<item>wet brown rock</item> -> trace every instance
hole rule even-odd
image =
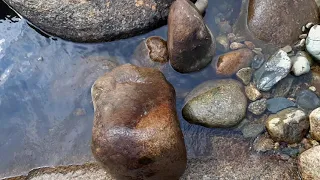
[[[314,0],[294,0],[296,1],[288,0],[250,0],[248,10],[248,26],[252,33],[258,38],[264,41],[280,46],[284,46],[293,43],[298,40],[301,33],[301,27],[309,22],[319,23],[319,11],[317,6]]]
[[[302,153],[299,157],[299,169],[303,179],[306,180],[316,180],[320,179],[320,146],[316,146]]]
[[[142,68],[131,65],[123,65],[106,74],[98,79],[94,84],[91,91],[95,111],[92,141],[92,151],[94,156],[105,168],[108,172],[118,179],[178,179],[184,172],[186,165],[186,151],[182,134],[177,117],[175,105],[175,92],[173,88],[166,80],[160,71],[150,68]]]
[[[215,62],[213,62],[216,69],[216,73],[220,75],[226,76],[230,76],[234,74],[239,70],[242,68],[247,67],[249,66],[254,56],[254,54],[250,49],[244,48],[245,49],[241,49],[229,52],[218,57],[217,57]]]
[[[159,68],[169,61],[167,46],[167,44],[165,40],[164,40],[160,37],[156,36],[152,36],[141,42],[136,49],[134,53],[132,58],[133,64],[144,67],[150,67]]]
[[[177,0],[171,6],[169,15],[168,20],[168,47],[170,62],[172,67],[177,71],[183,73],[198,71],[208,65],[211,61],[214,55],[215,51],[215,41],[213,36],[208,28],[205,24],[202,17],[199,12],[194,5],[188,0]]]

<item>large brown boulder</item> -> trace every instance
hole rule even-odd
[[[319,10],[317,5],[314,0],[294,0],[296,1],[288,0],[250,0],[248,10],[248,26],[251,32],[258,38],[266,42],[281,46],[291,44],[298,40],[299,35],[301,34],[301,27],[309,22],[319,23]]]
[[[177,72],[185,73],[197,71],[203,68],[208,65],[211,61],[214,55],[215,51],[215,41],[213,35],[205,24],[201,15],[198,10],[191,1],[187,0],[176,0],[172,5],[170,9],[168,20],[168,41],[167,39],[168,47],[169,57],[171,65]]]
[[[106,74],[98,79],[92,87],[92,96],[94,107],[94,123],[92,141],[92,151],[95,157],[106,169],[111,174],[118,179],[178,179],[184,172],[186,165],[186,151],[182,133],[180,127],[176,112],[175,101],[175,91],[171,84],[168,83],[160,71],[150,68],[143,68],[130,65],[123,65]]]

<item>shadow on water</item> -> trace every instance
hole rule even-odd
[[[88,44],[73,43],[58,39],[49,38],[31,28],[25,20],[21,19],[0,0],[0,125],[0,178],[25,173],[31,169],[42,166],[49,166],[75,164],[93,161],[90,148],[92,122],[93,118],[93,109],[91,100],[90,89],[95,79],[116,65],[130,63],[130,58],[135,48],[144,38],[155,35],[166,38],[167,27],[162,27],[147,34],[124,40],[106,43]],[[189,158],[208,155],[212,147],[210,137],[218,134],[233,135],[229,130],[211,129],[189,124],[181,116],[181,112],[184,96],[197,85],[204,81],[215,78],[210,66],[201,72],[189,74],[179,74],[171,69],[165,74],[167,78],[174,86],[177,92],[177,107],[188,151]],[[210,29],[215,33],[218,29],[214,21],[215,12],[218,5],[216,1],[210,1],[208,10],[205,19]],[[234,7],[240,7],[241,0],[230,0]],[[231,22],[235,21],[239,9],[235,9],[230,16],[234,17]],[[225,12],[231,12],[226,7]],[[224,4],[219,1],[219,5]]]

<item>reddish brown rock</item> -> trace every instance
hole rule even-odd
[[[215,59],[217,60],[213,62],[216,69],[216,73],[220,75],[226,76],[230,76],[234,74],[239,70],[242,68],[247,67],[249,66],[254,56],[254,54],[250,49],[244,48],[245,49],[241,49],[229,52],[220,56]]]
[[[211,62],[215,52],[215,41],[213,35],[205,24],[202,17],[196,7],[188,0],[176,0],[171,6],[168,19],[168,38],[167,42],[170,61],[171,66],[178,72],[185,73],[197,71],[205,67]]]
[[[319,11],[317,6],[314,0],[280,0],[250,0],[248,10],[248,26],[250,30],[257,38],[270,43],[280,46],[284,46],[293,43],[298,40],[301,33],[301,27],[309,22],[319,23]]]
[[[316,146],[300,154],[299,159],[299,169],[303,179],[306,180],[316,180],[320,179],[320,146]]]
[[[92,141],[92,151],[95,157],[105,168],[108,172],[118,179],[178,179],[184,172],[186,165],[186,151],[182,134],[176,112],[175,101],[175,92],[173,87],[166,80],[160,71],[150,68],[142,68],[131,65],[123,65],[106,74],[98,79],[92,87],[92,97],[95,111],[94,116],[94,123]]]
[[[158,36],[151,36],[139,44],[134,53],[132,58],[133,64],[144,67],[148,67],[159,68],[169,61],[167,46],[167,42],[160,37]]]

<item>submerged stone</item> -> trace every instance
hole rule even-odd
[[[296,102],[299,107],[303,109],[308,110],[308,111],[313,110],[319,107],[320,105],[320,100],[318,96],[313,92],[309,90],[303,90],[297,94]]]
[[[211,32],[204,22],[202,17],[198,10],[191,1],[187,0],[176,0],[170,8],[170,11],[168,19],[168,40],[167,40],[170,62],[171,66],[178,72],[185,73],[197,71],[202,69],[210,63],[215,53],[215,40]]]
[[[261,53],[255,55],[253,60],[251,64],[251,67],[254,69],[258,69],[264,64],[265,60],[264,55]]]
[[[290,108],[279,112],[280,113],[274,114],[269,116],[266,122],[266,127],[269,133],[273,140],[281,142],[294,143],[299,143],[302,139],[308,132],[309,126],[309,122],[307,116],[305,112],[299,109],[295,108]]]
[[[94,108],[94,120],[92,140],[92,152],[97,161],[101,163],[108,172],[113,176],[118,179],[178,179],[183,173],[186,167],[186,151],[182,133],[180,127],[176,112],[175,92],[173,87],[168,82],[159,70],[148,68],[142,68],[131,65],[123,65],[116,68],[112,71],[99,78],[94,84],[91,91]]]
[[[227,79],[226,80],[208,81],[202,84],[201,84],[189,93],[185,100],[185,104],[182,111],[182,114],[185,119],[191,123],[203,125],[209,127],[231,127],[236,125],[242,121],[245,116],[247,105],[247,100],[243,92],[243,86],[238,81]]]
[[[251,50],[247,48],[242,48],[244,49],[235,50],[224,54],[214,59],[216,60],[213,63],[216,70],[216,72],[218,75],[229,76],[234,75],[232,74],[238,73],[236,72],[242,68],[249,67],[254,56],[254,54]]]
[[[265,130],[265,126],[262,124],[252,124],[254,123],[246,125],[242,130],[242,133],[245,138],[254,138],[258,136],[260,134]]]
[[[267,108],[267,101],[266,99],[263,99],[256,101],[249,104],[248,109],[251,112],[256,115],[261,115]]]
[[[166,63],[169,61],[167,46],[167,44],[165,40],[158,36],[152,36],[142,41],[135,50],[133,55],[132,58],[133,64],[143,67],[147,67],[160,68]]]
[[[48,33],[68,40],[80,42],[96,42],[111,41],[130,37],[147,32],[166,24],[166,21],[170,5],[175,1],[171,0],[143,1],[124,0],[118,1],[100,1],[78,0],[66,0],[68,1],[54,0],[47,1],[41,0],[4,0],[20,14],[27,19],[33,24]]]
[[[317,6],[314,0],[298,0],[293,2],[292,0],[251,0],[249,1],[248,18],[248,27],[253,34],[259,39],[280,46],[285,46],[293,43],[298,40],[298,38],[301,33],[301,27],[310,22],[319,23],[319,11]]]
[[[289,73],[291,68],[291,61],[287,54],[287,53],[282,50],[280,50],[274,54],[264,65],[255,72],[254,77],[254,82],[259,90],[266,91],[270,90],[272,87],[282,79],[286,77]]]
[[[253,69],[249,67],[245,68],[243,68],[239,70],[236,74],[237,78],[242,81],[242,82],[244,85],[248,85],[250,82],[252,77],[253,71]]]
[[[294,107],[297,105],[294,102],[286,98],[282,97],[278,97],[276,98],[268,99],[267,102],[267,107],[268,111],[270,111],[272,113],[276,113],[284,109],[286,109],[290,107]]]

